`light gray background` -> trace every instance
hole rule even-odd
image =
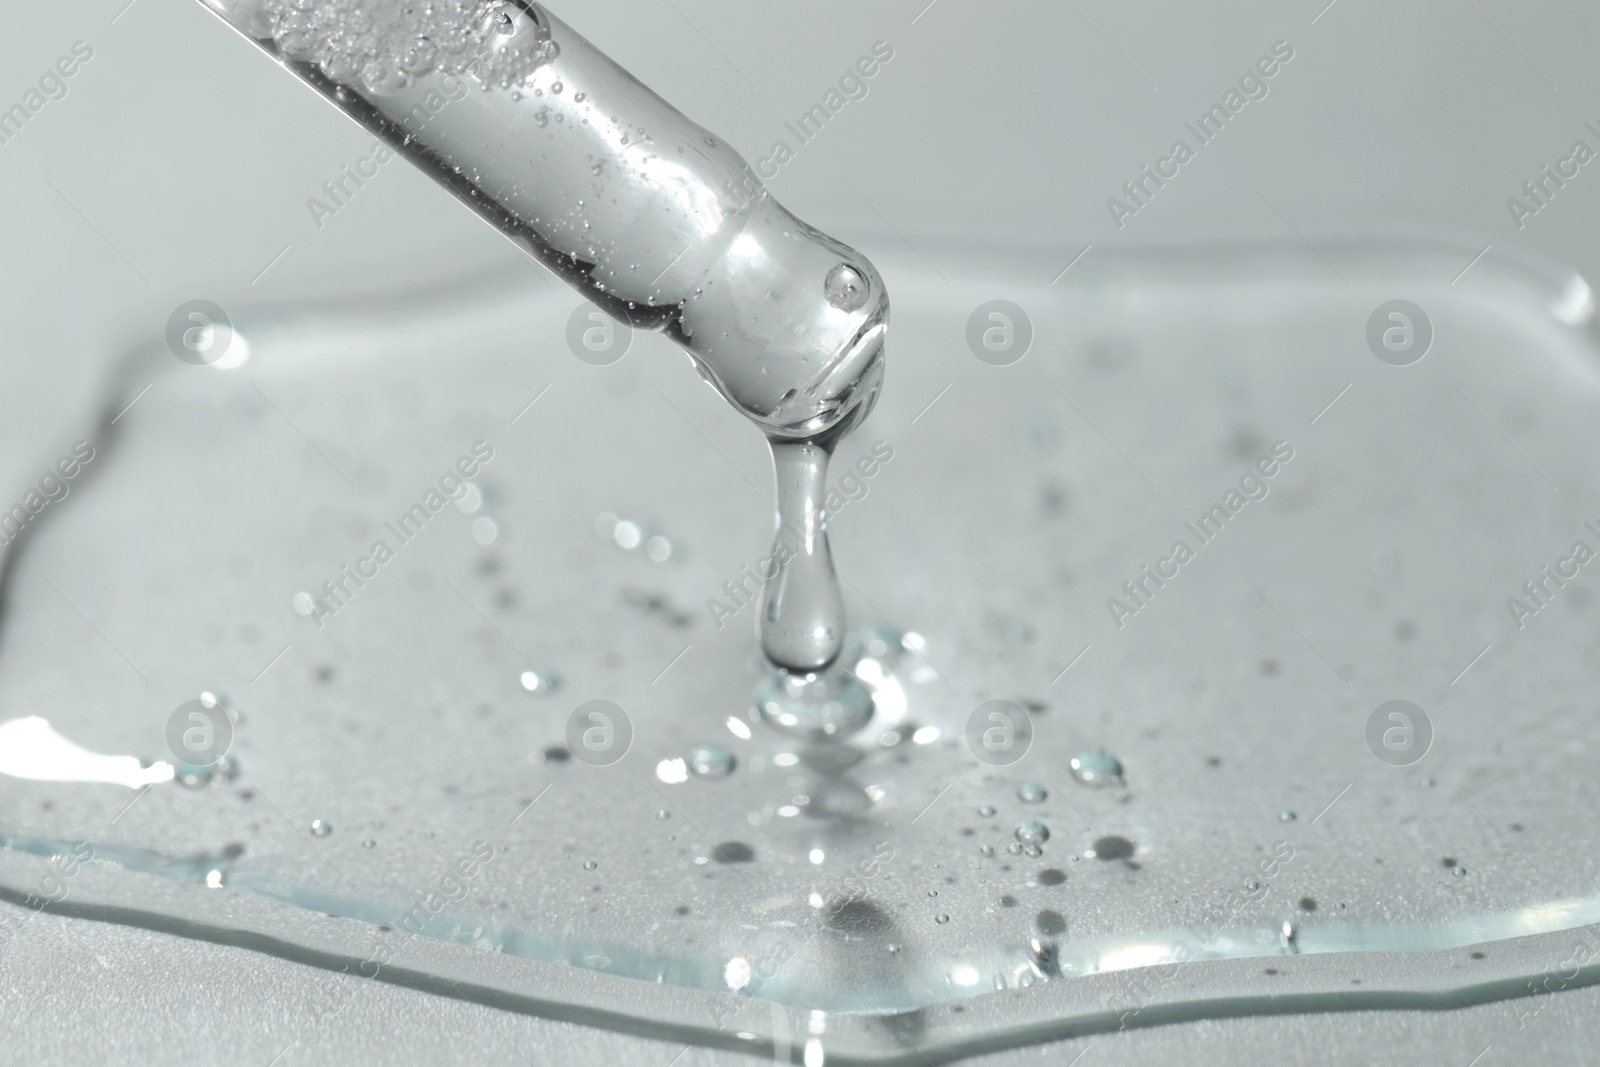
[[[895,60],[769,185],[799,215],[870,252],[934,237],[1059,246],[1062,266],[1083,247],[1346,233],[1437,233],[1568,263],[1593,277],[1600,165],[1587,167],[1519,232],[1504,201],[1581,136],[1600,108],[1591,52],[1600,12],[1583,5],[1474,0],[1387,5],[1371,0],[1213,4],[894,2],[863,6],[830,0],[756,10],[736,0],[621,0],[555,10],[662,94],[755,159],[877,39],[894,45]],[[8,478],[76,437],[110,353],[158,333],[175,304],[200,295],[229,306],[414,285],[486,265],[538,274],[517,252],[419,175],[393,163],[319,232],[304,204],[368,139],[191,0],[99,0],[88,5],[12,5],[0,43],[0,107],[10,106],[78,39],[96,49],[63,100],[52,102],[0,151],[0,308],[7,389],[0,396],[0,446]],[[294,990],[331,977],[246,953],[57,920],[6,972],[7,1015],[19,1021],[0,1058],[106,1060],[109,1039],[132,1061],[264,1061],[292,1037]],[[300,1051],[300,1062],[393,1058],[371,1044],[380,1037],[431,1062],[548,1060],[560,1048],[633,1063],[667,1062],[678,1050],[515,1019],[383,987],[352,1012],[365,1020]],[[1211,1024],[1104,1041],[1088,1057],[1231,1061],[1230,1042],[1245,1034],[1286,1061],[1320,1062],[1310,1044],[1341,1062],[1341,1038],[1375,1019],[1341,1017]],[[1296,57],[1217,139],[1120,232],[1104,204],[1279,39],[1292,43]],[[1392,1020],[1394,1062],[1467,1062],[1475,1054],[1470,1014]],[[1592,1017],[1592,992],[1557,998],[1545,1013]],[[86,1000],[62,985],[67,974],[88,975],[108,995]],[[1006,1062],[1069,1062],[1080,1047],[1019,1054]],[[1497,1033],[1514,1026],[1514,1008],[1492,1006]],[[1546,1019],[1538,1030],[1547,1045],[1568,1029]],[[694,1049],[679,1064],[720,1058]],[[92,1023],[78,1027],[64,996]]]

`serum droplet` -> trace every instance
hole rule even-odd
[[[1084,784],[1098,787],[1123,784],[1124,776],[1123,766],[1116,757],[1100,749],[1095,749],[1080,754],[1072,758],[1070,765],[1071,774],[1078,781]]]
[[[688,757],[689,767],[696,776],[703,778],[722,778],[728,776],[736,766],[736,758],[730,751],[720,745],[703,745],[691,751]]]

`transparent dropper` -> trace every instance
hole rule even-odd
[[[477,21],[455,40],[454,63],[415,58],[421,45],[438,53],[445,45],[358,33],[358,17],[384,5],[381,0],[201,0],[205,5],[359,123],[403,155],[606,312],[639,328],[662,331],[687,350],[703,377],[772,439],[809,440],[846,428],[870,410],[880,384],[889,306],[882,279],[865,256],[797,219],[772,198],[748,163],[727,144],[679,112],[541,6],[524,0],[456,4]]]
[[[769,584],[759,621],[764,653],[777,668],[782,709],[757,697],[763,715],[781,729],[831,737],[865,723],[871,699],[834,665],[844,644],[844,612],[826,536],[825,478],[832,447],[871,412],[882,382],[889,305],[883,280],[866,257],[796,218],[772,198],[748,163],[727,144],[680,113],[541,6],[526,0],[440,0],[421,6],[398,0],[200,0],[279,63],[428,174],[520,247],[611,315],[638,328],[661,331],[685,349],[699,373],[769,438],[779,486],[779,525],[805,532]],[[851,710],[840,716],[836,698],[842,691]]]

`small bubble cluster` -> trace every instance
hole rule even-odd
[[[417,78],[433,73],[454,76],[469,75],[486,87],[506,88],[529,83],[537,67],[555,57],[557,50],[543,27],[506,0],[429,0],[424,4],[401,0],[261,0],[262,28],[287,58],[316,63],[327,76],[372,94],[392,94],[411,86]]]
[[[174,769],[174,782],[187,789],[200,789],[213,785],[225,785],[235,780],[240,772],[240,764],[235,756],[225,755],[211,765],[200,765],[188,763],[178,763]]]
[[[1007,849],[1013,854],[1021,854],[1036,858],[1042,855],[1042,845],[1050,838],[1050,831],[1043,823],[1029,821],[1019,824],[1013,831],[1014,841]]]

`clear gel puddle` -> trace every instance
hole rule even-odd
[[[1419,769],[1458,789],[1412,789],[1352,731],[1334,736],[1324,716],[1282,716],[1285,705],[1345,707],[1347,682],[1318,659],[1213,556],[1077,667],[1078,638],[1000,646],[972,619],[1008,590],[1072,581],[1090,599],[1124,579],[1126,548],[1166,520],[1140,510],[1141,484],[1120,467],[1044,458],[974,469],[951,485],[958,443],[927,436],[929,500],[992,480],[998,501],[1032,501],[1042,486],[1105,502],[1071,539],[1047,512],[956,508],[944,548],[1003,526],[1015,543],[939,571],[950,557],[919,543],[879,549],[874,560],[944,577],[942,599],[909,606],[929,624],[928,653],[967,696],[941,698],[915,640],[903,679],[888,671],[899,641],[869,637],[880,663],[855,662],[855,676],[872,686],[880,723],[858,764],[819,770],[810,750],[769,757],[758,741],[732,730],[737,772],[697,775],[667,799],[645,778],[651,762],[701,737],[744,696],[728,671],[671,688],[707,662],[699,649],[657,688],[661,715],[640,715],[633,759],[601,774],[573,759],[521,760],[561,740],[559,716],[486,682],[527,668],[460,602],[537,589],[565,611],[527,612],[512,634],[553,655],[565,678],[634,678],[641,692],[689,638],[637,630],[647,654],[602,660],[618,621],[561,565],[492,580],[479,565],[498,562],[465,537],[411,550],[462,588],[373,593],[330,622],[326,639],[291,630],[297,649],[261,681],[251,766],[264,768],[275,803],[294,797],[292,826],[244,789],[156,790],[110,832],[44,800],[107,792],[8,781],[7,900],[20,901],[47,861],[87,837],[103,865],[199,886],[187,898],[228,903],[235,915],[199,932],[149,878],[84,879],[63,904],[89,917],[217,940],[272,925],[274,951],[325,947],[324,913],[390,926],[429,896],[479,826],[498,849],[494,876],[426,922],[424,937],[704,991],[724,989],[816,1011],[909,1012],[955,1055],[972,1052],[1019,1010],[1082,1031],[1121,1022],[1051,997],[1078,976],[1175,961],[1349,953],[1348,969],[1300,1010],[1349,1010],[1348,976],[1382,971],[1388,954],[1450,950],[1600,922],[1583,836],[1557,819],[1593,800],[1588,721],[1518,699],[1534,667],[1580,693],[1593,659],[1546,617],[1536,643],[1496,648],[1465,680],[1452,738],[1488,735],[1510,715],[1542,715],[1491,752],[1455,747]],[[328,559],[281,548],[319,507],[367,518],[339,478],[306,479],[273,420],[213,422],[225,384],[191,376],[157,386],[174,419],[137,406],[118,428],[163,464],[132,464],[55,511],[36,546],[72,560],[116,522],[174,605],[207,603],[224,569],[195,558],[182,534],[216,514],[237,515],[263,556],[293,564],[243,581],[229,602],[281,603]],[[1253,394],[1193,425],[1225,428],[1306,418],[1305,366],[1333,380],[1349,360],[1345,341],[1302,328],[1291,304],[1263,306],[1256,284],[1224,288],[1198,321],[1187,297],[1148,296],[1151,313],[1051,311],[1050,324],[1088,369],[1059,368],[1122,423],[1153,471],[1195,464],[1197,482],[1230,485],[1241,462],[1220,431],[1212,448],[1167,431],[1247,382]],[[1340,531],[1401,454],[1425,457],[1410,483],[1474,487],[1427,519],[1455,522],[1476,498],[1520,499],[1527,475],[1455,444],[1460,400],[1368,390],[1372,429],[1323,454],[1348,476],[1281,490],[1308,530]],[[802,669],[776,673],[769,723],[812,732],[857,704],[810,700],[853,660],[847,649],[825,667],[827,606],[839,604],[816,487],[789,508],[816,537],[781,585],[782,653]],[[327,434],[369,463],[420,436],[432,455],[459,448],[441,381],[517,382],[495,326],[473,325],[448,371],[424,344],[391,337],[382,356],[419,385],[418,415]],[[1527,435],[1540,456],[1592,447],[1593,392],[1555,374],[1584,360],[1490,360],[1480,352],[1466,391],[1555,401]],[[1331,544],[1263,534],[1241,546],[1268,575],[1303,574],[1300,598],[1327,603],[1329,633],[1386,635],[1396,628],[1393,603],[1339,595],[1351,572],[1303,568],[1306,547],[1347,563]],[[1403,1000],[1429,974],[1458,991],[1492,966],[1506,998],[1570,951],[1529,960],[1508,943],[1464,959],[1403,961],[1413,973],[1363,985],[1366,1008],[1447,1005]],[[117,716],[127,707],[45,674],[80,649],[37,622],[62,606],[22,585],[2,676],[24,691],[50,683]],[[1026,695],[1036,688],[1046,704],[1028,764],[975,768],[958,734],[977,697]],[[1236,1015],[1264,1004],[1235,967],[1164,986],[1189,1018]],[[1133,352],[1161,351],[1170,389],[1094,387],[1113,374],[1101,337],[1152,331]],[[1431,526],[1442,560],[1432,626],[1473,616],[1464,574],[1483,561]],[[305,378],[332,400],[371,389],[351,355],[375,344],[366,325]],[[388,664],[397,681],[437,683],[470,713],[441,719],[425,695],[386,689],[346,666]],[[1406,690],[1417,666],[1385,645],[1361,658],[1370,691]],[[1489,542],[1538,559],[1545,530],[1525,531],[1503,510],[1482,516]],[[972,439],[1002,440],[1017,424],[1011,396],[963,412]],[[992,998],[956,1032],[935,1005],[1052,979],[1053,990]],[[174,428],[194,423],[239,449],[228,474]],[[210,488],[152,516],[155,470]],[[44,726],[31,740],[69,745],[70,781],[106,781],[82,768],[124,758],[79,750]],[[1293,377],[1253,337],[1308,334]],[[104,626],[131,633],[152,605],[108,595]],[[359,737],[329,753],[326,709],[336,698]],[[800,441],[801,485],[824,474],[828,449]],[[926,352],[962,323],[938,318],[910,336]],[[544,510],[511,494],[503,510],[530,532]],[[389,468],[396,498],[434,462]],[[1357,323],[1367,311],[1317,287],[1318,299]],[[592,456],[552,471],[582,486],[597,464]],[[573,437],[586,429],[550,405],[535,411]],[[271,358],[258,360],[264,395],[286,384]],[[1057,597],[1040,598],[1038,621],[1068,618]],[[1462,338],[1490,335],[1468,310],[1458,311]],[[412,611],[385,613],[379,595],[415,597]],[[345,427],[331,400],[308,425]],[[250,678],[278,643],[241,655]],[[1132,976],[1123,1005],[1137,1003],[1150,973]],[[497,955],[485,958],[484,984],[508,973]],[[719,1036],[698,1014],[685,1041]],[[201,833],[184,820],[198,811],[217,820]],[[1555,476],[1582,487],[1584,471],[1562,467]],[[559,562],[568,543],[552,533],[547,552]],[[4,764],[38,779],[34,758]],[[1408,273],[1449,279],[1456,266]],[[1089,758],[1102,740],[1119,759]],[[316,669],[337,665],[337,691]],[[285,483],[302,506],[281,507]]]
[[[1216,929],[1198,946],[1193,928],[1156,929],[1136,937],[1101,936],[992,946],[972,952],[915,982],[885,981],[887,974],[838,980],[818,974],[756,973],[742,990],[763,1000],[829,1012],[906,1012],[963,999],[985,990],[1015,989],[1092,974],[1233,959],[1267,959],[1321,953],[1438,953],[1579,928],[1600,921],[1600,896],[1557,899],[1442,923],[1349,923],[1301,927],[1240,924]],[[714,991],[725,990],[723,960],[696,953],[643,951],[620,944],[578,944],[556,931],[483,914],[482,904],[439,902],[425,910],[381,893],[366,897],[300,883],[283,875],[251,869],[244,846],[234,843],[182,857],[96,842],[0,835],[0,849],[50,859],[81,852],[95,865],[270,901],[321,914],[526,959],[558,962],[653,983],[662,982]],[[848,968],[873,967],[859,954],[899,955],[894,923],[865,902],[855,901],[822,916],[823,928],[855,945]],[[74,900],[84,917],[143,925],[156,918],[119,905],[103,913],[87,887]],[[297,951],[319,949],[318,934],[308,926],[284,938],[279,953],[293,959]],[[1221,997],[1202,1017],[1223,1018],[1249,1013],[1242,998]],[[1109,1024],[1097,1005],[1077,1018],[1091,1033],[1121,1025],[1114,1013]],[[1349,1010],[1334,991],[1320,995],[1314,1010]],[[167,932],[206,939],[202,927],[178,921]],[[1595,983],[1597,975],[1592,968],[1566,980],[1573,987]],[[1189,1003],[1204,1005],[1210,997],[1199,982]],[[1512,981],[1495,998],[1520,996],[1520,984]],[[261,921],[242,912],[237,918],[244,928]],[[931,921],[945,926],[953,916],[939,911]],[[1470,1002],[1471,988],[1463,977],[1462,1003]],[[1030,1043],[1000,1040],[995,1047]],[[723,849],[749,849],[734,842]],[[600,866],[587,860],[586,872]]]

